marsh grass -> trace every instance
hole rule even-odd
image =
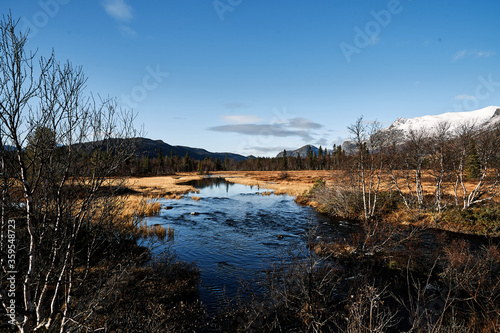
[[[163,226],[159,224],[155,224],[151,226],[148,226],[146,222],[142,220],[141,220],[133,232],[136,236],[147,238],[145,237],[155,237],[160,240],[164,240],[167,236],[167,229]]]
[[[169,241],[174,239],[175,235],[174,229],[172,227],[168,226],[167,231],[168,238],[167,238]]]
[[[161,204],[157,198],[151,196],[147,197],[134,195],[132,196],[128,196],[125,201],[125,206],[122,212],[119,227],[120,231],[139,237],[156,237],[161,240],[165,239],[167,235],[167,230],[162,226],[157,224],[152,226],[148,226],[143,217],[156,216],[161,210]]]
[[[124,213],[125,216],[135,216],[140,217],[153,216],[158,214],[161,209],[161,205],[157,198],[151,196],[147,197],[135,196],[130,196],[127,198],[127,202]]]
[[[165,199],[170,200],[177,200],[184,199],[185,196],[181,194],[175,194],[169,193],[164,196]]]
[[[169,176],[147,177],[132,177],[127,180],[127,186],[131,189],[139,192],[144,195],[153,196],[161,196],[185,194],[198,191],[193,186],[185,185],[186,182],[202,178],[198,175],[194,174],[187,174],[180,176]]]

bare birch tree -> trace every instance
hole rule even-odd
[[[394,186],[401,197],[406,207],[410,210],[417,208],[418,212],[424,207],[424,191],[422,181],[423,171],[425,160],[427,156],[427,148],[428,132],[423,129],[410,129],[407,134],[404,143],[398,148],[397,155],[400,155],[391,164],[391,178]]]
[[[103,232],[116,223],[117,209],[121,206],[114,195],[117,181],[110,182],[109,177],[130,156],[133,148],[128,140],[114,140],[133,137],[132,114],[118,110],[115,101],[84,97],[86,79],[81,68],[57,62],[54,55],[36,61],[35,54],[25,50],[28,34],[17,32],[17,22],[8,14],[0,23],[0,163],[2,179],[2,235],[4,235],[6,220],[15,220],[17,235],[17,264],[14,270],[2,263],[2,281],[6,271],[16,271],[16,316],[12,320],[21,332],[44,330],[64,332],[71,328],[81,328],[88,313],[74,312],[73,299],[83,284],[99,247],[111,233]],[[5,285],[1,284],[2,306],[8,308]],[[5,253],[6,244],[3,237],[0,252]]]
[[[449,122],[441,122],[436,125],[432,132],[429,139],[429,160],[430,172],[435,181],[434,200],[434,204],[436,211],[440,212],[445,208],[447,204],[444,200],[445,187],[446,183],[446,179],[450,172],[450,161],[454,153],[450,148],[451,133],[450,128],[451,127]]]
[[[351,134],[351,139],[354,143],[356,147],[356,165],[354,170],[357,174],[353,178],[359,188],[362,195],[364,219],[367,220],[374,216],[380,187],[383,168],[383,164],[382,151],[385,146],[385,136],[380,131],[381,127],[379,122],[372,122],[368,124],[364,123],[362,116],[357,119],[355,123],[349,126],[348,129]]]
[[[482,202],[490,201],[497,197],[500,193],[500,178],[498,166],[498,143],[500,138],[498,125],[481,128],[472,123],[464,123],[456,129],[455,148],[458,153],[454,161],[455,167],[455,180],[454,189],[455,205],[461,204],[464,210]],[[479,164],[478,177],[471,177],[467,169],[467,162],[473,152],[471,152],[471,142],[476,142],[477,148],[477,157]]]

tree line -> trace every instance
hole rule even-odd
[[[281,171],[304,170],[329,170],[342,168],[349,157],[340,145],[334,145],[331,151],[324,149],[320,146],[319,151],[315,154],[310,146],[305,157],[297,156],[289,156],[284,149],[282,157],[251,157],[245,160],[240,161],[236,161],[227,156],[223,159],[207,157],[202,160],[196,159],[191,157],[188,152],[183,156],[174,155],[173,150],[166,153],[159,148],[156,156],[145,155],[143,156],[133,156],[124,163],[117,173],[124,175],[166,175],[178,172],[197,172],[201,174],[206,174],[215,171]]]

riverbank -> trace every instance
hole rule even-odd
[[[399,201],[399,195],[390,196],[392,201],[387,202],[388,195],[383,195],[384,201],[378,204],[383,207],[383,216],[378,217],[385,221],[398,224],[437,229],[459,233],[498,237],[500,233],[500,223],[495,220],[498,209],[490,209],[474,208],[465,213],[458,209],[450,209],[439,213],[432,211],[413,212],[407,210]],[[277,194],[286,194],[296,197],[296,203],[311,206],[323,213],[329,213],[317,196],[307,195],[314,185],[317,179],[322,179],[327,187],[333,184],[340,175],[340,171],[330,170],[303,171],[225,171],[213,172],[209,176],[225,178],[229,182],[272,190]],[[173,175],[146,177],[132,177],[127,179],[125,184],[133,193],[128,195],[127,201],[128,205],[127,211],[130,216],[136,208],[143,209],[146,200],[152,206],[157,198],[180,199],[183,195],[198,191],[193,186],[185,184],[191,181],[201,179],[207,176],[192,172],[188,173],[178,173]],[[390,183],[388,180],[383,182],[381,190],[386,193],[391,193]],[[431,183],[431,179],[425,179],[426,183]],[[487,216],[494,214],[493,220]],[[154,208],[148,211],[154,212]]]
[[[284,172],[278,171],[220,171],[210,173],[210,176],[222,177],[231,182],[251,186],[255,186],[272,190],[277,194],[287,194],[293,196],[298,196],[309,190],[313,186],[315,179],[322,178],[327,180],[333,177],[332,171],[321,170],[319,171],[288,171]],[[149,177],[129,177],[126,182],[127,187],[141,195],[145,196],[158,197],[168,195],[180,195],[196,191],[195,187],[184,184],[187,182],[200,179],[208,175],[200,175],[191,171],[190,173],[178,173],[174,175],[157,176]]]
[[[402,206],[391,206],[391,210],[399,216],[400,222],[390,221],[390,215],[385,213],[372,223],[360,224],[355,232],[331,239],[336,233],[314,234],[299,254],[291,251],[266,270],[259,282],[263,288],[254,293],[250,284],[244,292],[250,296],[238,299],[232,291],[227,304],[216,305],[218,312],[214,313],[197,309],[196,304],[182,300],[180,304],[191,304],[189,315],[201,313],[201,320],[193,330],[210,329],[214,331],[272,331],[279,327],[283,331],[297,330],[305,332],[313,328],[317,331],[360,331],[359,327],[376,326],[382,331],[445,331],[459,323],[459,329],[470,327],[471,332],[492,332],[500,327],[497,318],[498,272],[500,253],[496,240],[473,238],[421,228],[414,228],[415,223]],[[217,200],[225,208],[218,208],[203,191],[199,194],[201,200],[168,201],[173,207],[160,221],[176,230],[175,244],[171,247],[184,261],[191,262],[196,258],[204,285],[221,275],[225,284],[235,273],[235,263],[241,259],[246,265],[251,258],[265,260],[270,252],[262,250],[255,252],[265,254],[261,259],[249,251],[260,243],[275,246],[302,234],[304,229],[292,223],[307,220],[286,208],[280,207],[276,212],[290,214],[289,220],[273,213],[261,216],[262,202],[254,206],[243,205],[246,209],[236,209],[241,215],[229,213],[227,207],[235,209],[235,201]],[[324,183],[317,178],[325,179],[329,188],[335,173],[320,171],[316,172],[221,172],[210,175],[235,183],[259,187],[260,191],[274,190],[278,193],[301,196],[309,203],[315,199],[303,193]],[[127,186],[139,196],[155,198],[178,198],[197,189],[185,183],[204,177],[193,173],[182,173],[174,176],[131,178]],[[209,258],[218,265],[204,263],[203,258],[207,253],[234,256],[229,258]],[[220,235],[230,235],[234,230],[238,237],[236,243],[220,239]],[[164,307],[174,313],[183,307],[171,302]],[[207,246],[216,243],[222,248],[216,251],[207,251]],[[184,323],[185,316],[176,320],[169,320],[169,325]],[[264,200],[270,199],[256,195],[242,197]],[[203,214],[195,216],[189,213],[195,208]],[[201,236],[192,235],[203,225]],[[237,243],[236,249],[225,247]],[[272,217],[276,217],[276,223],[272,224]],[[252,236],[258,240],[247,241]],[[204,290],[199,285],[198,294]],[[248,228],[247,232],[241,232],[242,228]],[[207,274],[212,266],[213,274]],[[257,189],[248,189],[253,194]]]

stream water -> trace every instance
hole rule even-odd
[[[270,190],[231,183],[222,178],[205,178],[189,183],[201,191],[199,193],[189,194],[180,200],[162,200],[162,209],[159,215],[148,218],[148,224],[158,224],[174,229],[175,236],[171,246],[181,260],[196,263],[201,272],[200,299],[209,309],[214,308],[227,297],[231,299],[237,295],[242,282],[246,283],[254,281],[259,278],[269,264],[279,259],[281,254],[290,249],[304,249],[307,242],[307,233],[310,228],[318,228],[320,234],[324,234],[330,237],[344,237],[354,230],[355,226],[345,223],[332,223],[331,220],[318,214],[312,208],[296,205],[293,197],[286,195],[265,195]],[[193,200],[193,196],[200,197],[199,201]]]

